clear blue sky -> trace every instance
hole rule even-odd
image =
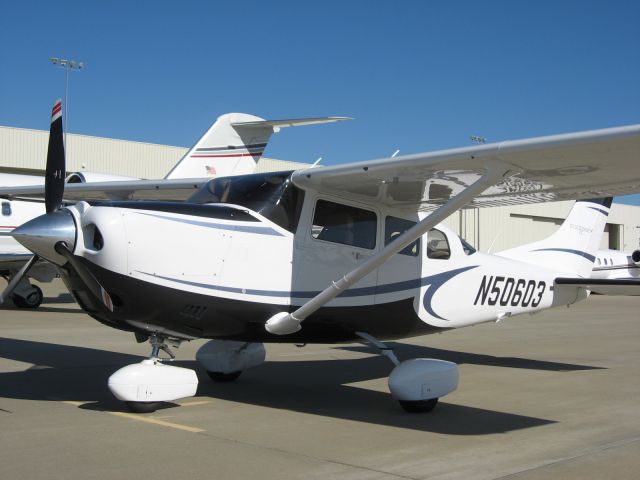
[[[493,141],[640,123],[640,2],[615,0],[517,1],[410,1],[406,0],[238,1],[22,1],[3,2],[0,21],[2,64],[0,68],[0,125],[47,129],[52,101],[64,95],[64,72],[49,65],[48,57],[56,56],[85,61],[87,69],[70,75],[69,124],[71,132],[189,147],[218,115],[235,110],[269,118],[335,115],[354,116],[353,122],[285,130],[274,137],[266,154],[271,157],[310,162],[322,155],[325,165],[386,156],[398,149],[406,153],[469,145],[469,135],[476,134]]]

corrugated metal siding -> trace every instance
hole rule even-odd
[[[87,171],[140,178],[163,178],[170,169],[187,152],[186,148],[103,138],[72,134],[68,134],[67,163],[67,171]],[[0,126],[0,165],[10,167],[43,170],[45,165],[48,140],[48,131],[43,131]]]
[[[573,205],[572,201],[528,205],[474,209],[454,213],[444,223],[480,250],[494,252],[503,250],[542,239],[553,233],[567,216]],[[640,207],[614,203],[607,221],[611,225],[620,225],[620,238],[619,249],[628,251],[640,248]],[[601,248],[609,248],[609,234],[605,232],[601,241]]]
[[[67,171],[86,171],[148,179],[163,178],[186,153],[188,148],[112,139],[72,134],[67,137]],[[36,170],[44,170],[45,164],[49,131],[34,130],[0,126],[0,165],[8,167]],[[262,157],[256,166],[256,173],[301,169],[309,167],[306,163],[292,162]]]

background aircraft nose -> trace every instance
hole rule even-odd
[[[73,217],[69,211],[63,209],[42,215],[33,219],[12,231],[12,236],[25,247],[34,253],[57,265],[64,265],[67,261],[64,257],[58,254],[55,249],[55,245],[61,241],[66,243],[70,251],[74,251],[77,235],[76,226]]]

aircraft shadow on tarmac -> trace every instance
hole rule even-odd
[[[72,295],[69,293],[59,293],[56,297],[48,296],[44,298],[43,304],[66,304],[71,303],[75,304],[76,302]],[[80,310],[80,306],[76,307]]]
[[[527,369],[545,371],[578,371],[587,370],[602,369],[605,367],[600,367],[544,361],[517,357],[498,357],[490,355],[455,351],[393,342],[386,342],[387,345],[393,348],[401,361],[413,358],[433,358],[450,361],[459,364],[467,364],[515,368]],[[356,346],[349,346],[337,347],[344,350],[358,352],[372,352],[372,349],[364,346],[354,345]]]
[[[442,401],[433,413],[424,415],[405,414],[388,393],[355,387],[347,384],[388,376],[391,368],[388,360],[379,356],[353,359],[268,362],[244,373],[237,382],[226,384],[213,383],[195,361],[177,361],[175,365],[196,369],[200,379],[198,396],[342,419],[452,435],[481,435],[499,433],[556,423],[551,420],[453,404]],[[14,339],[0,338],[0,357],[35,364],[25,371],[0,373],[0,398],[39,400],[64,400],[88,402],[80,408],[104,411],[125,411],[125,406],[111,395],[106,385],[108,376],[120,367],[142,360],[139,356],[88,348]],[[409,358],[409,353],[428,354],[436,357],[468,364],[490,365],[560,371],[590,370],[598,367],[545,362],[516,358],[505,358],[404,345],[397,347],[402,358]]]

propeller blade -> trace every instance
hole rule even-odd
[[[29,270],[39,259],[38,255],[33,255],[17,273],[12,277],[7,286],[4,290],[0,295],[0,305],[2,305],[6,299],[10,297],[13,291],[17,286]]]
[[[62,202],[64,191],[64,185],[66,169],[65,160],[65,149],[63,141],[62,108],[61,100],[57,100],[52,111],[51,124],[48,147],[45,183],[45,201],[46,213],[50,213],[58,210]]]
[[[73,269],[87,286],[91,292],[109,311],[113,312],[113,302],[110,296],[95,277],[72,253],[65,242],[58,242],[55,247],[56,252],[65,257]]]

